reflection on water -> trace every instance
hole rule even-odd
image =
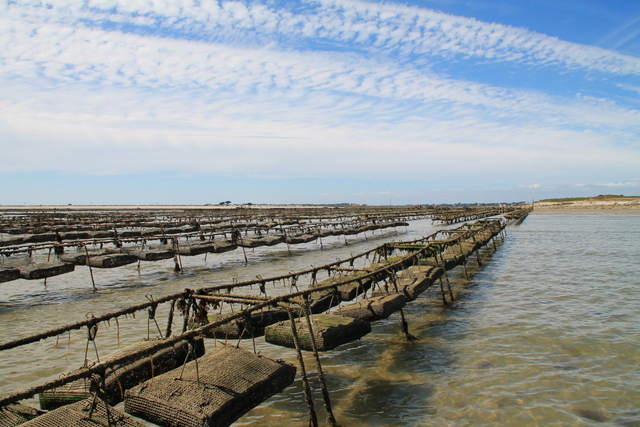
[[[640,313],[637,308],[640,297],[640,216],[635,214],[533,213],[520,226],[508,228],[507,238],[494,254],[485,253],[482,268],[470,260],[471,281],[466,281],[461,271],[449,274],[457,300],[445,308],[435,286],[404,309],[411,333],[421,340],[408,344],[402,337],[398,314],[373,324],[372,334],[321,355],[336,419],[345,426],[536,425],[640,425]],[[86,312],[102,313],[142,300],[145,294],[163,295],[176,291],[252,278],[258,273],[265,277],[324,263],[366,250],[385,240],[417,238],[434,230],[429,221],[414,221],[406,233],[350,242],[323,241],[323,251],[313,245],[292,248],[293,256],[281,248],[247,250],[248,267],[241,251],[216,256],[184,258],[186,273],[173,273],[171,262],[144,263],[141,272],[129,267],[97,273],[98,292],[91,292],[87,272],[80,269],[70,277],[50,278],[46,288],[40,283],[17,281],[0,285],[1,341],[83,318]],[[40,382],[81,361],[85,342],[81,332],[68,337],[5,352],[0,370],[0,390],[4,393]],[[281,427],[305,425],[308,417],[299,380],[295,384],[244,416],[236,425]],[[140,316],[100,330],[98,343],[106,350],[117,347],[117,340],[135,340],[146,333],[147,321]],[[258,340],[256,346],[262,354],[296,363],[293,349],[277,348]],[[311,374],[319,420],[325,418],[311,354],[305,354],[307,368]],[[35,359],[35,371],[24,371],[24,362]]]

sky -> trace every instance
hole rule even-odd
[[[511,202],[605,194],[640,195],[640,1],[621,0],[425,0],[401,1],[319,0],[263,1],[163,0],[0,0],[0,205],[132,204],[305,203],[417,204]]]

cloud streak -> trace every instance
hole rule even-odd
[[[456,179],[469,182],[475,175],[499,184],[510,174],[526,182],[539,182],[538,174],[559,181],[572,174],[578,181],[623,182],[639,166],[640,111],[605,92],[586,91],[569,97],[539,89],[492,84],[436,71],[443,62],[499,67],[507,72],[522,66],[551,73],[574,73],[586,86],[596,76],[610,86],[633,93],[639,85],[632,80],[640,73],[640,59],[599,48],[575,44],[512,26],[484,22],[405,5],[356,1],[303,1],[293,4],[227,1],[197,2],[90,0],[0,3],[0,84],[5,88],[0,96],[0,138],[4,141],[0,171],[62,170],[71,173],[119,174],[164,171],[271,177],[348,178],[371,179],[382,172],[395,179],[416,179],[426,164],[432,173],[445,174],[454,165],[460,169]],[[29,162],[15,162],[27,149]],[[602,167],[603,160],[617,167]]]
[[[482,107],[519,113],[552,114],[556,123],[568,114],[584,116],[585,112],[574,105],[554,105],[555,101],[539,94],[444,78],[409,66],[400,66],[346,53],[322,52],[286,52],[260,48],[240,48],[227,45],[139,36],[81,27],[74,29],[51,24],[42,26],[5,22],[10,31],[2,37],[2,58],[5,72],[32,80],[44,78],[58,84],[92,83],[127,88],[203,90],[210,98],[230,93],[246,96],[274,91],[291,101],[311,93],[324,92],[379,98],[389,101],[405,101],[455,103],[473,108]],[[610,107],[606,111],[615,110],[616,119],[631,122],[638,121],[638,112]],[[587,102],[594,113],[589,119],[590,124],[612,120],[608,113]]]
[[[168,1],[145,2],[110,0],[52,1],[44,3],[37,1],[17,4],[11,3],[4,7],[10,20],[25,19],[38,24],[51,23],[72,26],[79,25],[193,40],[214,41],[245,45],[277,45],[304,48],[312,41],[315,47],[355,49],[370,54],[393,54],[397,56],[430,54],[451,58],[457,56],[480,58],[494,61],[521,62],[529,65],[592,69],[608,73],[627,75],[640,75],[640,58],[619,54],[602,48],[571,43],[524,29],[402,5],[373,3],[351,0],[328,0],[302,2],[306,6],[294,10],[269,6],[256,2],[225,1],[221,2],[183,2],[180,6]]]

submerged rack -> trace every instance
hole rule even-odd
[[[525,220],[529,213],[533,212],[533,207],[523,207],[525,208],[518,209],[504,214],[505,219],[511,224],[519,225],[521,223]]]
[[[469,208],[455,209],[449,212],[446,212],[432,216],[432,223],[452,224],[462,222],[475,220],[489,217],[504,214],[512,211],[517,208],[510,206],[497,206],[499,207],[475,208]]]
[[[319,240],[322,246],[322,238],[330,236],[343,236],[352,235],[364,234],[378,230],[408,226],[407,221],[391,218],[367,218],[354,220],[334,222],[320,222],[284,227],[282,222],[273,224],[278,227],[256,225],[241,227],[229,224],[215,228],[207,233],[201,228],[196,232],[181,228],[184,233],[176,234],[157,229],[125,232],[111,232],[109,237],[86,239],[85,233],[82,234],[83,239],[67,241],[61,238],[59,234],[57,243],[50,243],[46,241],[39,243],[17,244],[0,248],[0,283],[21,278],[30,280],[47,278],[74,271],[74,266],[85,266],[96,268],[114,268],[142,261],[155,261],[174,258],[175,262],[175,270],[182,270],[181,256],[192,256],[211,253],[213,254],[248,248],[286,244],[288,248],[293,245]],[[48,251],[47,261],[34,262],[31,257],[35,251]],[[20,259],[17,264],[10,261],[9,256],[28,252],[29,260]],[[77,248],[76,252],[67,253],[67,248]],[[151,245],[152,241],[159,241],[160,245]]]
[[[98,325],[123,316],[145,310],[157,325],[156,310],[160,304],[169,304],[166,330],[157,329],[163,337],[125,353],[115,354],[92,365],[87,365],[40,385],[0,398],[0,407],[7,407],[27,398],[85,379],[94,384],[90,389],[94,396],[111,403],[115,400],[103,395],[106,374],[125,365],[157,357],[158,352],[186,342],[194,350],[194,343],[204,337],[222,339],[253,340],[264,333],[266,341],[296,348],[311,425],[318,425],[301,350],[314,352],[325,407],[331,425],[336,425],[318,354],[366,334],[371,328],[369,322],[388,317],[395,312],[400,312],[402,330],[407,340],[413,340],[401,308],[438,281],[444,304],[454,300],[446,271],[461,265],[466,270],[467,259],[491,242],[496,249],[495,237],[504,238],[505,223],[498,219],[476,221],[451,230],[440,230],[428,236],[408,242],[385,243],[365,252],[321,266],[277,276],[185,291],[165,296],[96,317],[0,344],[0,351],[8,350],[86,327],[88,333],[87,344],[95,342]],[[293,380],[292,369],[283,366],[282,370],[257,389],[243,386],[236,391],[240,397],[245,393],[260,397],[250,404],[238,406],[226,403],[200,405],[207,410],[200,415],[184,410],[188,419],[208,425],[227,425],[264,399],[286,387]],[[147,374],[139,376],[139,385],[126,385],[137,390],[125,395],[125,406],[137,415],[162,425],[172,425],[158,410],[147,412],[134,402],[146,387],[154,387]],[[200,387],[198,361],[202,355],[190,350],[193,361],[179,369],[187,369],[194,387]],[[221,387],[227,380],[214,375],[201,379],[210,386]],[[177,334],[173,333],[174,318],[182,316],[182,329]],[[277,284],[281,285],[279,292],[269,295],[267,289],[278,289]],[[221,424],[212,424],[214,418],[228,420]],[[246,363],[263,363],[249,356]],[[223,308],[240,306],[240,310],[228,311]],[[127,407],[126,396],[133,398]],[[234,413],[230,407],[242,408]],[[180,425],[189,425],[184,419]],[[223,357],[212,355],[212,359]]]

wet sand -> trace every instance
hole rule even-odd
[[[614,199],[609,201],[601,200],[586,200],[566,202],[534,202],[534,212],[574,211],[587,212],[625,212],[636,213],[640,212],[640,198],[632,199]]]

